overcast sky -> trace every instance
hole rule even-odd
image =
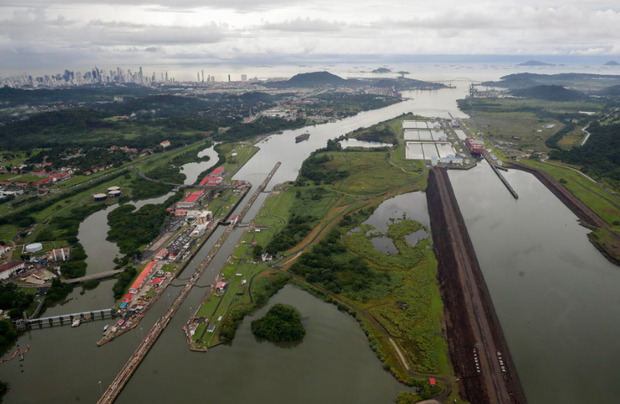
[[[478,54],[567,55],[620,55],[620,0],[425,0],[309,0],[63,0],[56,2],[41,0],[0,0],[0,70],[30,70],[35,68],[95,64],[265,63],[279,63],[322,60],[337,56],[341,59],[363,55]]]

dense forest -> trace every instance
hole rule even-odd
[[[511,90],[511,94],[517,97],[540,99],[550,101],[578,101],[587,99],[588,97],[584,94],[578,91],[568,89],[562,86],[554,85],[541,85],[522,89],[517,89]]]
[[[301,321],[301,317],[298,311],[293,306],[282,304],[275,304],[269,310],[262,318],[252,321],[251,326],[252,333],[260,340],[266,340],[275,343],[297,343],[302,341],[306,332]]]
[[[551,158],[578,165],[582,167],[582,171],[589,175],[600,178],[604,178],[614,184],[616,189],[620,189],[620,123],[606,125],[602,125],[596,121],[590,124],[588,130],[591,134],[590,138],[584,146],[580,147],[576,147],[568,151],[555,150],[550,153]]]
[[[339,293],[363,301],[367,300],[364,292],[373,288],[373,284],[388,284],[390,280],[388,273],[380,273],[372,270],[364,260],[358,256],[348,252],[341,240],[341,229],[334,229],[310,251],[301,256],[290,269],[294,273],[302,276],[309,282],[318,284],[335,293]]]
[[[145,205],[136,211],[135,205],[127,204],[117,208],[108,215],[108,223],[110,227],[107,239],[116,243],[119,247],[121,253],[132,256],[139,256],[141,247],[153,240],[159,235],[160,229],[169,213],[166,208],[169,205],[157,205],[151,204]]]

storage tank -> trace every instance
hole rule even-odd
[[[119,190],[112,190],[108,192],[108,196],[112,198],[115,198],[120,196],[121,195],[121,191]]]
[[[98,194],[94,194],[93,197],[95,201],[102,201],[106,200],[107,196],[106,194],[102,193],[96,193]]]
[[[29,253],[35,253],[42,250],[43,248],[42,244],[38,242],[37,243],[33,243],[26,245],[25,250]]]

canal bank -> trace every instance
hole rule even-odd
[[[515,367],[483,276],[451,185],[446,170],[441,168],[432,168],[428,181],[427,195],[435,255],[438,261],[438,274],[446,318],[446,328],[452,363],[457,377],[461,380],[461,393],[466,400],[474,403],[527,403],[526,399]]]
[[[610,319],[620,318],[620,302],[617,298],[620,285],[620,272],[586,239],[590,230],[582,226],[575,215],[532,174],[512,169],[504,174],[519,193],[519,200],[513,199],[486,163],[482,163],[468,172],[450,171],[449,176],[475,251],[529,403],[552,403],[575,404],[587,402],[615,403],[620,395],[620,386],[616,383],[620,358],[620,324]]]

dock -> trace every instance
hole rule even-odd
[[[97,404],[108,404],[113,403],[148,353],[154,344],[176,313],[186,299],[190,292],[202,275],[204,271],[209,265],[234,228],[234,224],[228,226],[225,232],[218,240],[209,254],[200,264],[178,296],[173,302],[167,311],[156,321],[144,340],[142,341],[97,402]],[[239,215],[239,222],[243,218],[260,193],[264,190],[281,164],[282,163],[278,161],[265,180],[252,196],[242,211]]]
[[[514,189],[506,179],[492,160],[488,157],[487,153],[483,153],[483,156],[485,159],[489,164],[491,168],[495,173],[508,190],[514,198],[514,199],[518,199],[519,197],[517,193]]]

